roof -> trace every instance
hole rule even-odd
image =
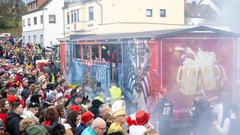
[[[64,8],[66,8],[80,4],[83,4],[91,2],[95,2],[98,0],[75,0],[71,1],[65,1],[65,5]]]
[[[134,39],[139,39],[158,38],[162,38],[178,36],[179,35],[189,33],[215,33],[220,34],[226,36],[238,37],[239,35],[235,33],[225,31],[208,27],[204,26],[200,26],[196,27],[188,28],[175,29],[167,30],[149,31],[141,32],[123,33],[116,33],[106,34],[102,34],[96,35],[98,34],[92,35],[78,35],[77,34],[78,38],[76,36],[71,40],[74,41],[85,41],[104,40],[115,40]]]
[[[41,10],[53,0],[47,0],[47,1],[36,9],[26,13],[25,15],[33,13]]]

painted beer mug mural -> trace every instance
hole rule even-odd
[[[215,52],[211,52],[202,50],[199,48],[197,52],[195,52],[189,47],[184,48],[180,47],[175,47],[175,51],[180,51],[184,53],[181,57],[183,60],[182,65],[178,68],[177,77],[177,82],[179,85],[180,90],[182,94],[189,96],[199,94],[206,96],[205,91],[210,91],[220,87],[227,81],[227,76],[225,70],[222,65],[218,64]]]

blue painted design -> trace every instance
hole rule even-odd
[[[143,93],[145,100],[145,102],[147,102],[147,98],[149,94],[149,86],[148,81],[147,74],[149,71],[149,62],[150,50],[146,41],[142,40],[138,40],[140,41],[129,41],[125,43],[122,44],[122,52],[123,58],[122,63],[118,64],[118,69],[119,67],[118,74],[119,85],[123,90],[124,88],[124,94],[127,99],[131,101],[133,101],[137,97],[139,96],[135,94],[139,91]]]
[[[88,67],[85,62],[84,60],[77,59],[73,58],[73,55],[70,54],[73,54],[73,44],[70,44],[69,46],[69,50],[68,50],[70,53],[69,57],[72,57],[67,60],[69,61],[69,66],[68,79],[69,83],[74,84],[80,84],[84,82],[85,76],[87,73],[87,71],[90,71],[93,78],[93,80],[96,84],[96,82],[101,82],[102,86],[103,89],[108,90],[110,85],[110,72],[109,67],[110,69],[110,65],[109,63],[103,64],[93,64],[92,67]]]

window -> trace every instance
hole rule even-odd
[[[42,47],[43,45],[43,35],[41,33],[40,38],[40,43]]]
[[[79,9],[77,9],[77,21],[78,23],[80,21],[79,16],[80,18],[79,13]]]
[[[43,15],[40,16],[41,24],[43,24],[44,18],[43,20]]]
[[[75,22],[74,21],[73,19],[74,19],[73,15],[74,17],[74,14],[72,10],[71,12],[71,23]]]
[[[33,38],[33,43],[36,43],[36,35],[34,35]]]
[[[49,15],[49,23],[56,23],[56,16],[54,15]]]
[[[34,2],[34,8],[37,8],[37,2]]]
[[[97,45],[93,45],[92,48],[92,59],[93,61],[97,61],[98,59],[99,53],[98,49],[99,49]]]
[[[79,45],[75,45],[75,51],[74,58],[80,58],[81,60],[81,46]]]
[[[152,9],[146,9],[146,16],[148,17],[152,17]]]
[[[67,12],[67,24],[70,24],[70,14],[71,13]]]
[[[77,11],[76,10],[72,11],[74,12],[74,20],[73,18],[74,22],[75,23],[77,19]]]
[[[89,18],[90,22],[92,20],[94,20],[94,11],[93,7],[89,7]]]
[[[166,9],[160,9],[160,17],[166,17]]]
[[[28,26],[31,26],[31,18],[28,18]]]
[[[83,46],[83,58],[84,60],[88,60],[89,58],[88,51],[88,47],[87,46]]]
[[[37,23],[37,17],[34,17],[34,25],[38,24]]]
[[[25,44],[25,36],[23,36],[22,39],[22,43]]]
[[[23,27],[25,27],[25,19],[23,19],[22,24]]]

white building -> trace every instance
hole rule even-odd
[[[156,30],[171,29],[184,27],[184,10],[185,0],[177,0],[173,2],[166,0],[151,0],[153,1],[145,0],[90,0],[81,0],[76,2],[72,2],[63,9],[64,13],[65,29],[65,39],[68,39],[69,35],[74,34],[84,34],[113,33],[134,32]]]
[[[32,0],[26,4],[32,7],[27,9],[31,9],[26,15],[22,16],[22,20],[23,30],[22,35],[23,43],[25,44],[29,43],[34,44],[41,44],[42,47],[45,47],[53,45],[58,43],[58,38],[63,38],[63,13],[62,9],[64,6],[64,0]],[[34,9],[32,5],[36,5],[34,7]]]

